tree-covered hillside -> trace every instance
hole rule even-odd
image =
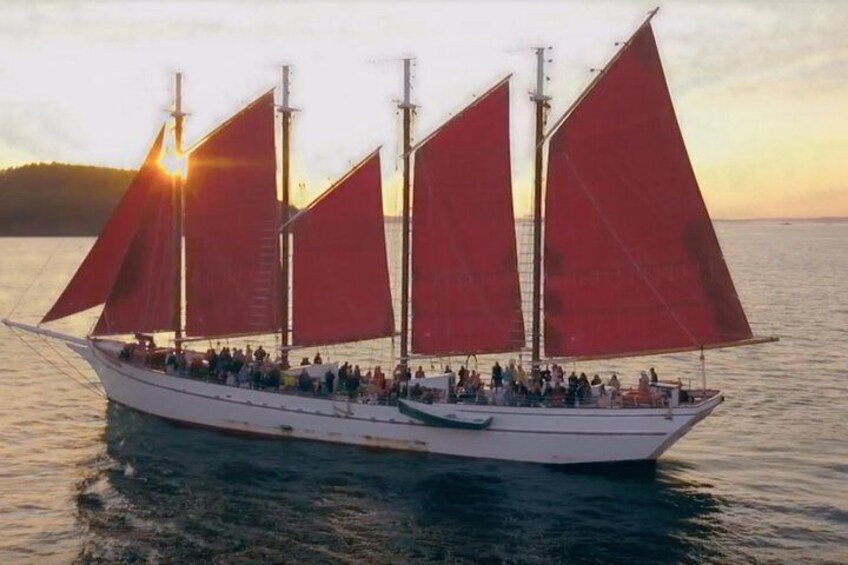
[[[54,163],[46,164],[38,163],[0,171],[0,236],[90,236],[97,235],[132,179],[135,171],[98,167]]]

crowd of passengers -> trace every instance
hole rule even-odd
[[[455,373],[448,364],[439,374],[451,376],[447,394],[423,385],[426,374],[422,365],[413,373],[409,367],[404,373],[399,363],[389,378],[380,366],[363,372],[358,365],[342,364],[335,373],[329,370],[320,377],[305,369],[310,365],[323,365],[319,351],[311,361],[304,356],[299,367],[292,368],[285,365],[280,357],[273,360],[261,345],[254,351],[249,344],[245,349],[224,347],[219,350],[211,347],[204,353],[190,351],[158,350],[152,342],[148,344],[128,344],[121,352],[121,357],[159,367],[169,374],[191,377],[228,385],[259,390],[286,390],[318,396],[341,394],[381,404],[391,403],[400,397],[431,401],[466,402],[522,406],[561,406],[610,405],[620,398],[622,384],[614,372],[605,383],[597,373],[591,379],[584,373],[571,372],[567,377],[562,366],[554,364],[534,376],[512,361],[504,368],[497,361],[492,368],[490,381],[485,384],[479,371],[462,366]],[[649,395],[659,378],[652,366],[649,374],[642,370],[637,388],[629,393]]]
[[[497,361],[492,368],[490,386],[497,404],[519,405],[574,406],[610,403],[619,397],[622,386],[617,374],[613,373],[605,384],[597,373],[590,379],[583,371],[579,375],[573,370],[566,378],[564,367],[555,364],[543,369],[535,377],[524,370],[521,364],[510,363],[504,368]],[[479,399],[480,393],[483,387],[479,375],[476,371],[470,371],[463,366],[456,374],[458,378],[456,385],[457,398],[461,400],[471,397]],[[644,370],[641,374],[638,387],[639,391],[649,391],[650,385],[658,383],[658,376],[655,369],[650,367],[650,378]],[[451,372],[450,367],[446,367],[445,372]]]

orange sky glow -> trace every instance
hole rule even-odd
[[[530,212],[533,107],[526,94],[534,87],[534,45],[552,46],[547,93],[553,97],[550,121],[557,119],[593,77],[590,68],[601,67],[616,50],[615,43],[627,38],[652,6],[638,1],[508,2],[408,2],[292,3],[251,0],[242,2],[13,2],[0,5],[0,50],[8,55],[0,63],[0,168],[36,161],[56,161],[131,168],[139,165],[170,104],[173,71],[184,71],[187,146],[277,81],[279,63],[294,64],[292,103],[299,108],[293,128],[293,203],[303,206],[377,145],[383,144],[385,210],[392,215],[399,211],[400,124],[394,101],[401,96],[401,56],[416,56],[414,100],[419,105],[414,134],[418,141],[506,73],[512,72],[512,126],[515,205],[519,216]],[[713,218],[848,216],[848,183],[845,164],[848,146],[848,4],[837,0],[804,2],[732,1],[709,3],[675,0],[664,2],[654,26],[669,85],[693,165]]]

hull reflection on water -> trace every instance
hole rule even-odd
[[[301,562],[332,561],[391,563],[400,561],[473,563],[483,560],[553,563],[571,559],[604,562],[648,562],[722,558],[719,545],[713,545],[712,517],[723,510],[721,501],[699,486],[676,480],[670,463],[563,469],[497,461],[482,462],[415,453],[385,452],[377,455],[363,448],[309,442],[247,441],[200,429],[184,428],[110,402],[107,411],[105,457],[90,463],[91,476],[79,484],[77,503],[80,526],[89,533],[80,560],[97,561],[158,559],[167,562],[262,560]]]

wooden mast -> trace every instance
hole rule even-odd
[[[290,65],[281,66],[281,104],[277,107],[280,117],[282,134],[281,153],[281,170],[282,178],[281,182],[280,223],[281,251],[279,293],[279,303],[281,312],[280,335],[281,360],[284,367],[288,367],[289,325],[289,212],[290,190],[290,133],[291,117],[293,110],[289,105],[289,87]]]
[[[403,176],[402,209],[402,239],[401,262],[401,293],[400,364],[403,376],[408,369],[409,350],[408,345],[409,304],[410,232],[410,168],[411,146],[411,116],[414,106],[411,101],[411,58],[403,58],[404,94],[403,100],[399,105],[403,113]]]
[[[542,172],[543,162],[545,110],[547,109],[549,97],[544,95],[544,81],[545,47],[535,48],[537,63],[537,82],[536,89],[530,98],[536,105],[535,142],[534,193],[533,228],[533,265],[532,288],[532,322],[531,337],[532,341],[531,370],[534,377],[539,375],[540,371],[541,347],[541,299],[542,217],[543,181]]]
[[[175,289],[174,313],[173,324],[175,335],[175,350],[179,353],[182,349],[183,334],[182,325],[182,305],[183,301],[182,284],[183,258],[183,237],[184,181],[181,168],[172,178],[175,215],[175,258],[177,265],[174,283]],[[175,75],[175,89],[174,106],[171,115],[174,119],[174,148],[177,159],[181,161],[183,157],[182,139],[184,115],[181,101],[182,79],[182,73],[178,71]]]

